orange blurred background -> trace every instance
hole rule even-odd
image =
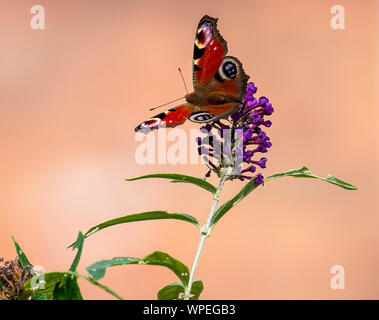
[[[275,109],[269,134],[274,144],[267,155],[268,164],[265,175],[307,165],[314,173],[324,176],[330,173],[359,187],[359,191],[348,191],[320,181],[286,178],[275,180],[258,189],[225,216],[214,229],[205,246],[196,277],[204,282],[203,299],[379,299],[378,168],[378,101],[379,1],[338,1],[344,6],[346,29],[332,30],[330,8],[337,3],[329,0],[317,1],[161,1],[2,1],[0,38],[2,42],[0,54],[0,177],[0,257],[14,258],[16,254],[11,239],[13,234],[33,264],[43,265],[46,272],[68,270],[76,251],[64,248],[76,238],[78,231],[119,216],[150,210],[162,210],[193,214],[204,224],[211,204],[211,195],[188,184],[171,184],[164,180],[125,182],[123,178],[159,172],[181,173],[202,177],[207,169],[201,165],[138,165],[135,160],[135,126],[152,115],[148,108],[182,96],[185,89],[176,68],[181,67],[187,83],[192,89],[192,54],[195,29],[200,18],[205,14],[219,18],[219,30],[228,42],[229,54],[237,56],[258,88],[258,95],[269,96]],[[164,251],[191,267],[200,235],[191,224],[164,220],[115,226],[87,238],[78,271],[85,274],[87,266],[99,260],[119,256],[142,257],[156,250]],[[155,299],[157,290],[177,280],[174,274],[162,267],[132,265],[109,268],[102,282],[127,299]],[[46,30],[32,30],[30,8],[36,4],[45,6]],[[333,290],[330,286],[332,265],[342,265],[345,269],[345,290]],[[109,294],[83,280],[79,280],[85,299],[113,299]],[[244,183],[234,182],[226,184],[221,201],[225,201],[239,191]],[[187,123],[182,127],[188,130],[199,125]]]

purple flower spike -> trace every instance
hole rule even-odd
[[[229,177],[230,180],[237,178],[242,181],[254,179],[254,183],[258,185],[262,184],[264,180],[263,174],[259,173],[255,176],[248,175],[256,172],[257,168],[266,169],[267,158],[263,157],[259,160],[254,159],[257,153],[267,153],[272,144],[270,139],[262,129],[271,127],[272,123],[270,120],[266,120],[265,117],[270,115],[275,111],[267,97],[254,98],[257,88],[252,82],[247,84],[246,92],[243,101],[238,110],[230,116],[232,121],[232,126],[224,124],[219,120],[207,124],[201,128],[208,132],[208,138],[196,139],[199,146],[198,150],[200,154],[206,154],[214,159],[216,165],[209,161],[210,169],[218,174],[224,168],[233,166],[233,173],[238,172],[234,175]],[[216,129],[217,137],[211,132],[213,127]],[[225,130],[232,130],[227,135]],[[242,167],[245,163],[245,169]],[[238,131],[238,135],[234,134]],[[210,176],[208,172],[206,176]]]

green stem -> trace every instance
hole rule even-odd
[[[202,228],[201,232],[201,236],[197,251],[195,256],[193,265],[191,271],[189,280],[188,285],[184,293],[183,298],[185,300],[189,300],[193,282],[194,280],[195,273],[197,269],[201,254],[206,240],[210,235],[211,232],[210,225],[211,220],[215,212],[219,199],[219,197],[225,182],[228,176],[227,169],[224,169],[221,173],[220,181],[216,192],[214,195],[211,208],[206,222]]]

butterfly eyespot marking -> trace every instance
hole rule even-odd
[[[226,57],[224,59],[215,75],[215,79],[220,82],[224,82],[225,81],[234,79],[237,77],[237,73],[239,73],[241,69],[241,67],[237,59],[236,59],[232,57]]]
[[[229,61],[228,61],[224,63],[222,67],[224,73],[228,78],[232,78],[233,80],[236,76],[237,70],[236,66],[233,62]]]
[[[214,115],[206,112],[197,112],[199,113],[194,113],[190,115],[188,119],[193,122],[200,123],[206,122],[214,118]]]

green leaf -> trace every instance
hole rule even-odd
[[[101,230],[115,225],[132,222],[152,220],[167,219],[174,219],[189,222],[193,224],[200,229],[200,225],[197,219],[192,216],[187,214],[173,213],[169,213],[165,211],[150,211],[146,212],[128,215],[110,220],[107,221],[90,228],[84,235],[84,239],[95,233]],[[72,244],[68,247],[71,247],[75,244]]]
[[[166,174],[151,174],[129,179],[124,179],[127,181],[132,181],[149,178],[162,178],[169,179],[173,180],[170,182],[178,182],[191,183],[200,187],[214,194],[216,193],[217,189],[217,188],[213,186],[213,185],[202,179],[191,176],[178,174],[173,174],[170,173]]]
[[[106,269],[109,267],[119,265],[133,264],[137,264],[141,259],[137,258],[125,257],[116,257],[110,260],[102,260],[91,265],[86,268],[86,269],[90,275],[91,275],[94,280],[99,280],[105,276]]]
[[[32,266],[32,265],[24,253],[21,249],[17,242],[15,240],[13,236],[11,236],[12,239],[14,243],[16,249],[17,255],[22,267],[25,268],[27,266]]]
[[[78,249],[78,251],[72,264],[69,270],[75,272],[79,263],[83,248],[84,238],[84,237],[81,231],[80,230],[76,241],[73,246],[73,250],[76,249]]]
[[[56,284],[53,293],[53,300],[83,300],[83,298],[78,284],[77,277],[78,276],[71,275],[67,275],[63,278],[62,278],[60,282]]]
[[[357,190],[358,188],[351,184],[341,180],[329,174],[326,178],[320,177],[316,175],[312,174],[312,173],[307,167],[303,166],[302,168],[298,169],[292,169],[282,173],[278,173],[270,176],[265,179],[265,181],[269,181],[279,177],[290,176],[296,178],[309,178],[322,180],[338,186],[348,190]]]
[[[35,280],[35,278],[30,279],[25,283],[24,288],[25,286],[25,291],[22,296],[23,299],[36,294],[45,294],[48,300],[53,299],[53,295],[54,289],[57,283],[58,283],[63,279],[66,274],[65,272],[51,272],[49,273],[44,273],[44,279],[46,283],[45,284],[44,288],[36,289],[38,290],[34,291],[31,289],[31,285]]]
[[[218,208],[214,215],[213,216],[210,224],[211,228],[232,208],[236,205],[244,198],[248,195],[259,186],[254,183],[255,178],[251,180],[246,184],[244,186],[238,194]]]
[[[77,276],[71,274],[69,275],[67,274],[56,284],[53,293],[53,300],[83,300],[83,298],[77,280]],[[78,251],[75,257],[69,270],[71,272],[75,272],[79,263],[83,248],[84,237],[81,231],[79,231],[77,239],[73,246],[73,250],[78,248]]]
[[[125,257],[117,257],[110,260],[103,260],[95,263],[91,265],[87,268],[88,273],[92,276],[94,280],[98,280],[104,277],[107,268],[112,266],[121,265],[135,264],[146,265],[158,265],[163,266],[168,268],[175,273],[185,286],[187,286],[189,278],[189,271],[187,267],[182,263],[179,260],[172,258],[169,254],[158,251],[156,251],[151,254],[141,259],[137,258]]]
[[[22,250],[19,245],[15,240],[13,236],[11,236],[12,239],[14,243],[16,249],[17,255],[22,267],[25,268],[26,266],[30,266],[32,268],[27,268],[26,270],[30,269],[31,273],[34,275],[35,273],[32,267],[34,267],[33,266],[28,259]],[[31,298],[33,300],[47,300],[47,296],[43,293],[39,294],[38,292],[37,294],[33,294]],[[29,296],[26,298],[27,299]]]
[[[182,295],[180,295],[184,293],[185,289],[182,283],[172,283],[159,290],[157,296],[159,301],[160,300],[183,300]],[[199,281],[194,281],[192,285],[191,292],[190,300],[198,300],[200,295],[203,290],[203,285],[202,281],[198,280]]]
[[[26,290],[25,295],[28,296],[32,295],[32,299],[40,299],[44,300],[48,299],[61,300],[83,300],[77,280],[77,276],[64,272],[53,272],[43,274],[43,279],[45,283],[44,287],[33,291],[31,287],[32,283],[38,282],[38,275],[28,281],[25,285]],[[79,232],[77,239],[74,245],[73,249],[79,249],[68,272],[75,272],[80,259],[83,248],[84,237],[82,233],[83,232]]]
[[[158,300],[182,300],[181,296],[180,295],[184,293],[185,289],[182,283],[172,283],[168,285],[167,285],[158,291],[157,296]]]
[[[85,275],[80,274],[76,272],[69,271],[67,272],[52,272],[44,274],[44,279],[46,282],[45,288],[34,291],[31,290],[31,285],[32,279],[29,279],[25,284],[25,290],[22,296],[22,299],[26,299],[34,293],[34,295],[39,294],[46,294],[48,300],[53,299],[53,295],[55,287],[59,283],[67,276],[73,276],[76,278],[80,277],[86,280],[94,285],[99,287],[121,300],[124,299],[107,287],[101,284],[89,277]]]
[[[39,294],[41,293],[35,293],[37,294],[34,294],[31,296],[31,300],[48,300],[47,296],[45,296],[47,295],[43,293]]]
[[[199,280],[195,280],[192,285],[191,292],[190,300],[198,300],[200,295],[204,289],[203,282]]]
[[[124,299],[112,290],[106,286],[101,284],[93,279],[85,275],[80,274],[76,272],[73,272],[69,271],[68,274],[74,275],[79,278],[79,277],[84,279],[96,286],[106,291],[118,299],[123,300],[125,300]]]

